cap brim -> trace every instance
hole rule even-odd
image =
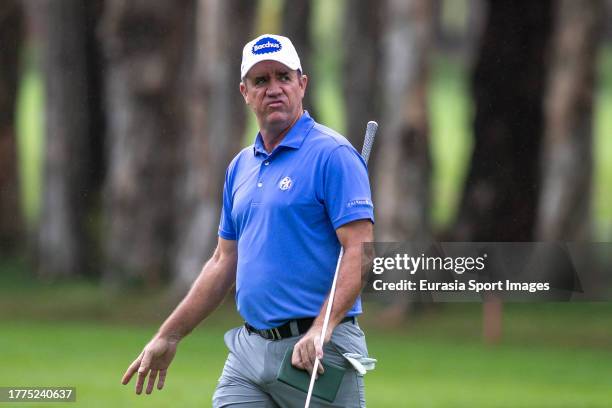
[[[244,71],[241,75],[241,78],[245,78],[248,74],[248,73],[251,69],[252,68],[259,63],[265,61],[273,61],[278,62],[284,65],[291,70],[296,70],[301,69],[300,65],[294,64],[294,66],[290,65],[292,64],[287,64],[286,62],[276,58],[270,57],[266,57],[252,62],[247,67],[246,65]]]

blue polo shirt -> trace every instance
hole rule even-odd
[[[344,137],[330,129],[315,122],[305,111],[277,147],[268,155],[259,133],[254,144],[242,150],[231,162],[226,173],[219,236],[228,240],[237,240],[238,256],[236,286],[236,300],[238,311],[247,322],[258,329],[273,328],[293,319],[317,316],[331,288],[340,248],[335,229],[347,223],[360,219],[374,220],[372,203],[366,165],[361,156]],[[361,313],[361,302],[358,298],[348,315],[353,316]]]

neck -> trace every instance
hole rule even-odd
[[[264,145],[265,150],[270,153],[277,147],[284,138],[289,131],[301,116],[301,114],[296,116],[289,126],[282,128],[266,127],[268,128],[260,128],[260,132]]]

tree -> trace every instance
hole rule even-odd
[[[19,55],[23,38],[23,17],[22,3],[17,0],[11,0],[0,3],[0,66],[0,253],[12,251],[16,249],[23,231],[22,218],[20,209],[17,173],[15,126],[15,107],[18,81],[19,77]]]
[[[410,240],[429,236],[429,224],[428,220],[430,163],[426,98],[428,48],[431,37],[432,17],[429,2],[424,0],[388,0],[386,9],[385,30],[382,34],[383,50],[381,72],[381,81],[384,98],[382,102],[383,109],[377,155],[381,160],[376,160],[374,188],[376,195],[378,240],[389,241]]]
[[[173,264],[173,286],[178,293],[188,287],[199,273],[204,262],[211,253],[216,243],[225,168],[241,146],[245,128],[245,105],[239,90],[239,71],[243,46],[251,37],[256,3],[236,0],[200,0],[197,5],[196,32],[192,72],[185,93],[190,107],[188,115],[183,155],[186,159],[178,183],[179,187],[178,196],[181,217],[177,221],[177,241],[178,247]],[[233,30],[225,29],[231,25]]]
[[[104,277],[109,282],[124,280],[143,281],[151,285],[157,284],[170,267],[174,238],[175,184],[181,158],[179,154],[186,117],[181,86],[188,62],[186,58],[191,42],[195,4],[193,0],[172,0],[146,1],[108,0],[105,7],[101,30],[107,64],[106,77],[106,100],[108,124],[108,172],[105,184],[105,218],[108,224],[105,238],[108,263]]]
[[[304,73],[310,75],[313,71],[312,51],[311,30],[312,0],[289,0],[284,2],[282,21],[282,35],[286,36],[291,39],[300,57],[302,68]],[[316,118],[316,108],[312,97],[313,93],[312,91],[313,87],[311,86],[305,95],[303,103],[304,109],[308,110],[311,115]]]
[[[530,241],[533,237],[538,195],[538,161],[544,124],[543,105],[546,71],[546,52],[551,24],[551,1],[525,2],[516,3],[509,0],[488,2],[488,16],[472,78],[472,90],[475,106],[475,113],[473,125],[475,142],[469,170],[452,236],[457,241]]]
[[[378,63],[381,59],[380,34],[382,13],[384,9],[379,1],[369,0],[354,0],[344,10],[344,48],[345,56],[342,71],[343,84],[347,115],[347,137],[356,148],[361,147],[366,121],[379,119],[380,108],[379,81]]]
[[[77,0],[69,0],[58,2],[52,0],[28,1],[33,21],[40,25],[40,40],[42,44],[42,61],[45,86],[45,143],[43,189],[40,219],[37,232],[39,275],[50,279],[77,274],[82,270],[84,253],[84,230],[83,226],[84,202],[88,157],[89,114],[88,109],[88,81],[86,55],[87,21],[87,10],[84,2]]]
[[[584,3],[567,0],[560,0],[556,9],[555,26],[551,43],[551,60],[545,102],[545,124],[540,198],[537,222],[537,236],[539,240],[584,240],[589,238],[591,182],[592,174],[592,128],[593,100],[596,59],[603,24],[604,9],[602,1],[596,0]]]
[[[538,162],[544,124],[543,106],[546,72],[546,50],[549,43],[552,9],[550,1],[527,2],[499,1],[489,0],[488,5],[488,15],[472,79],[472,92],[475,104],[474,133],[475,142],[471,160],[471,164],[460,205],[458,216],[451,235],[455,241],[531,241],[534,236],[539,181]],[[498,297],[488,296],[483,306],[483,333],[486,341],[493,343],[501,340],[502,304]]]
[[[378,241],[405,241],[427,240],[430,236],[429,214],[430,190],[430,163],[426,98],[429,43],[432,37],[432,14],[431,3],[426,0],[387,0],[386,5],[384,30],[382,34],[382,63],[379,74],[383,98],[380,133],[375,151],[373,167],[377,225],[376,233]],[[404,318],[410,299],[406,296],[392,298],[392,304],[385,313],[384,320],[392,324]]]

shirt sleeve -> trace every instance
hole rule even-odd
[[[342,145],[335,149],[330,156],[325,170],[324,193],[324,200],[329,217],[335,229],[350,222],[361,219],[368,219],[374,222],[373,206],[366,163],[356,150],[350,146]]]
[[[231,215],[233,202],[232,199],[230,177],[229,168],[226,172],[225,180],[223,190],[223,201],[218,232],[218,236],[227,240],[236,240],[236,230]]]

